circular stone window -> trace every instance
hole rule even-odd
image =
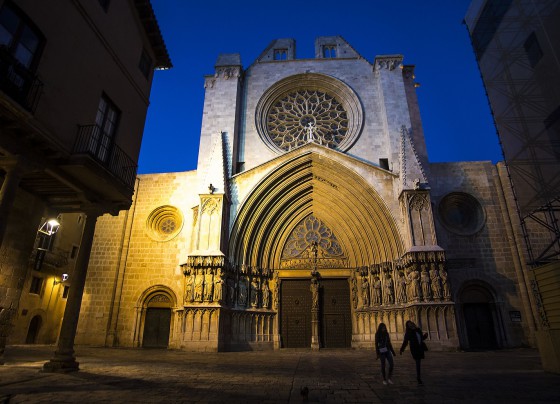
[[[444,226],[449,230],[457,234],[464,235],[471,235],[479,231],[484,224],[485,220],[484,210],[478,200],[468,193],[455,192],[447,195],[440,201],[438,209],[439,215]]]
[[[270,148],[277,152],[286,152],[310,142],[314,142],[336,150],[344,151],[350,148],[357,138],[361,131],[363,123],[363,111],[359,100],[354,92],[345,84],[329,76],[308,73],[289,77],[280,81],[267,90],[258,103],[256,110],[256,124],[259,135]]]
[[[183,223],[182,215],[178,209],[172,206],[165,205],[157,208],[152,211],[148,217],[146,223],[146,229],[149,236],[156,241],[168,241],[174,238],[181,230]]]

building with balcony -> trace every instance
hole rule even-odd
[[[38,2],[31,0],[2,0],[0,4],[0,267],[0,355],[13,328],[13,321],[28,315],[18,310],[18,303],[27,286],[41,297],[52,292],[50,285],[61,278],[63,271],[71,271],[65,322],[76,323],[96,219],[104,213],[115,214],[130,207],[134,190],[137,163],[148,105],[154,69],[167,69],[172,65],[149,0],[119,1],[100,1]],[[56,240],[36,239],[43,220],[63,214],[75,221],[80,217],[81,239],[72,245],[59,245]],[[75,325],[68,324],[66,342],[72,342]],[[68,268],[68,259],[76,260],[73,268]],[[29,257],[38,264],[28,265]],[[29,285],[27,279],[38,279]]]

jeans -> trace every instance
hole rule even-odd
[[[392,375],[394,366],[393,356],[391,352],[389,351],[385,353],[380,353],[381,366],[381,370],[382,374],[384,380],[386,380],[386,376],[385,365],[386,359],[389,364],[389,369],[388,378],[390,379]]]

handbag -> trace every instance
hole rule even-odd
[[[428,351],[428,348],[425,342],[422,341],[421,345],[423,350],[424,351]]]
[[[388,348],[387,347],[383,347],[379,349],[379,352],[382,353],[386,353],[388,352]]]

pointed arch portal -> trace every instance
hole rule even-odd
[[[262,180],[242,205],[233,227],[230,239],[230,258],[233,263],[275,269],[281,268],[284,249],[294,230],[304,222],[306,218],[313,217],[332,232],[340,246],[344,255],[346,269],[393,261],[399,258],[403,252],[403,244],[394,219],[381,197],[362,177],[342,164],[330,158],[311,151],[288,161]]]

